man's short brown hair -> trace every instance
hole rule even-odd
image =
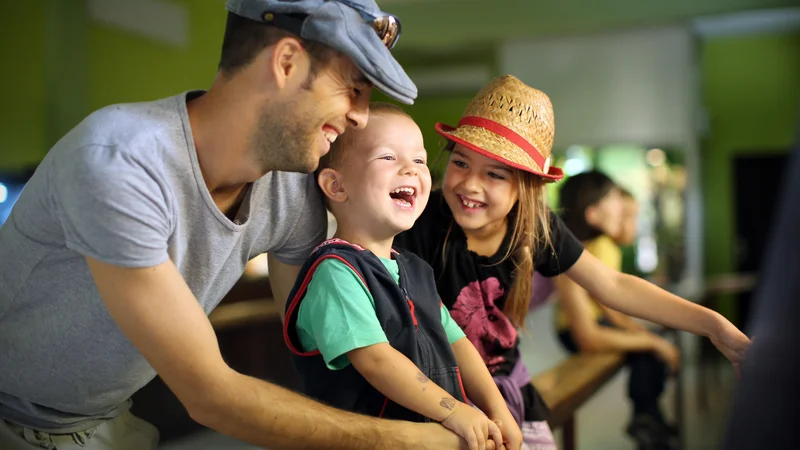
[[[311,62],[311,77],[315,76],[320,70],[326,67],[340,52],[333,48],[324,44],[309,40],[305,40],[290,32],[277,27],[245,18],[229,12],[227,19],[220,60],[218,66],[219,71],[230,75],[235,73],[252,62],[258,54],[266,48],[275,44],[283,38],[292,37],[300,41],[304,49],[308,52]]]

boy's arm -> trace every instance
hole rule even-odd
[[[452,396],[422,373],[417,366],[404,355],[386,343],[381,343],[349,351],[347,355],[351,363],[370,384],[393,401],[407,408],[438,422],[444,421],[459,404]]]

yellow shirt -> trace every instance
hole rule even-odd
[[[621,270],[622,262],[622,252],[618,245],[608,236],[603,235],[585,243],[585,249],[607,266],[617,271]],[[570,329],[570,321],[559,303],[557,307],[556,318],[556,327],[558,331],[564,331]],[[594,320],[600,320],[604,314],[603,310],[595,300],[591,298],[591,308]]]

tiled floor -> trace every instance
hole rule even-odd
[[[576,418],[578,447],[583,450],[634,450],[634,446],[624,433],[630,411],[625,399],[627,374],[623,372],[614,377],[610,382],[579,410]],[[687,439],[687,450],[717,449],[720,435],[723,431],[726,412],[734,381],[733,371],[729,366],[719,367],[719,376],[709,393],[710,406],[707,412],[701,413],[696,402],[697,392],[695,356],[696,338],[687,335],[683,337],[687,350],[684,355],[685,403],[685,431]],[[528,334],[522,337],[522,351],[525,359],[533,374],[545,370],[567,356],[554,337],[552,325],[552,304],[530,315],[528,322]],[[160,450],[202,450],[221,449],[248,450],[256,448],[213,432],[207,431],[186,438],[161,445]],[[674,413],[672,402],[674,391],[674,383],[670,383],[663,399],[664,409],[671,417]]]

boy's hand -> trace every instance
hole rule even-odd
[[[494,441],[496,448],[501,448],[503,444],[503,438],[501,433],[499,427],[480,411],[463,402],[459,402],[451,398],[446,398],[442,400],[442,406],[452,410],[449,416],[441,422],[443,426],[451,430],[466,440],[470,450],[485,450],[486,446],[486,441],[490,439]]]
[[[654,334],[655,344],[654,350],[657,357],[667,364],[671,374],[675,374],[679,370],[680,364],[680,355],[679,351],[675,345],[659,336],[655,335]]]
[[[501,432],[504,443],[506,449],[511,450],[520,450],[523,442],[523,438],[522,433],[516,421],[508,410],[506,409],[505,414],[495,414],[492,418],[499,428]]]

